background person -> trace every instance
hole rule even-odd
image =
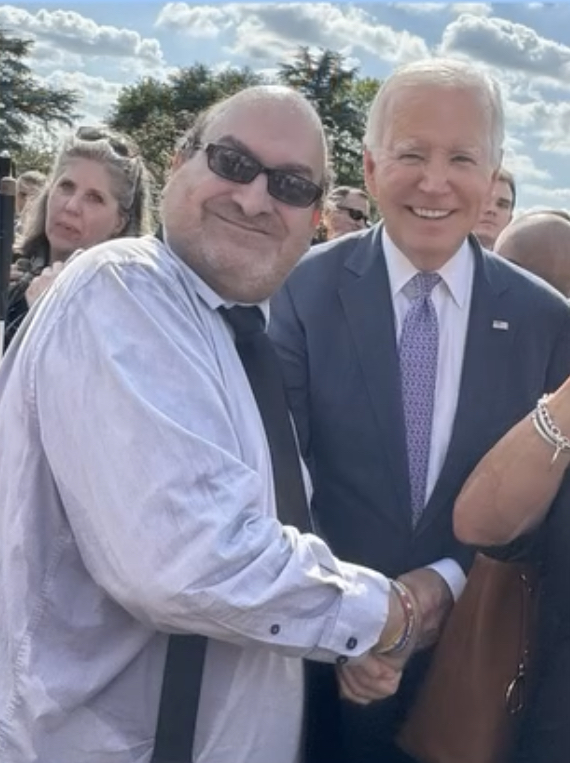
[[[346,234],[367,228],[370,224],[370,204],[366,192],[360,189],[347,186],[340,186],[333,189],[327,196],[323,207],[322,224],[325,235],[325,240],[330,240]]]
[[[46,180],[46,175],[36,170],[29,170],[19,175],[16,181],[16,196],[15,203],[16,225],[16,234],[20,235],[22,228],[23,216],[28,205],[41,190]]]
[[[512,220],[516,202],[516,188],[513,174],[504,168],[501,168],[493,185],[492,190],[475,227],[474,231],[482,246],[491,250],[495,250],[495,243],[499,235]]]
[[[570,215],[560,210],[538,210],[525,213],[510,223],[499,236],[495,245],[495,251],[500,255],[542,278],[553,286],[565,296],[570,298]]]
[[[73,252],[119,236],[136,236],[150,232],[152,224],[150,201],[150,182],[143,161],[132,142],[119,134],[98,128],[82,127],[76,133],[65,140],[56,158],[48,180],[28,210],[17,253],[18,258],[12,270],[13,283],[9,296],[8,315],[6,325],[6,343],[9,343],[32,303],[52,282],[63,265]]]

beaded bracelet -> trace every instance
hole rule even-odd
[[[394,654],[402,652],[408,647],[414,634],[417,622],[417,617],[411,592],[407,586],[398,580],[390,580],[390,584],[392,589],[398,598],[403,610],[405,622],[401,633],[388,644],[382,647],[379,645],[373,648],[372,652],[377,655],[381,655]]]

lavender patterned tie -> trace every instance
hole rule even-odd
[[[432,290],[441,279],[437,273],[419,272],[406,284],[405,291],[411,302],[403,322],[399,345],[399,355],[411,494],[412,522],[416,525],[424,508],[425,502],[437,369],[439,333],[437,315],[431,297]]]

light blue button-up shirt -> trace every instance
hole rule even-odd
[[[209,637],[195,740],[196,763],[293,763],[298,757],[302,712],[302,657],[333,662],[339,655],[360,656],[375,643],[387,616],[388,583],[382,575],[335,559],[322,540],[277,522],[269,454],[261,420],[227,325],[217,310],[223,301],[162,243],[151,237],[106,243],[76,257],[28,317],[25,331],[16,338],[0,366],[0,762],[5,763],[149,763],[152,752],[168,632],[196,632]]]

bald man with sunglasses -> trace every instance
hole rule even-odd
[[[261,87],[243,91],[200,117],[179,148],[163,198],[161,237],[115,240],[88,250],[67,267],[53,288],[35,305],[0,368],[0,688],[0,759],[19,763],[300,763],[303,720],[303,657],[338,664],[346,697],[363,703],[395,692],[399,681],[398,661],[383,666],[375,655],[413,650],[417,624],[416,605],[409,591],[379,573],[337,560],[322,540],[312,534],[304,479],[276,359],[263,329],[268,299],[307,249],[319,216],[319,202],[328,182],[326,140],[316,111],[294,90]]]
[[[327,196],[324,203],[322,224],[325,231],[327,240],[335,239],[348,233],[355,232],[370,227],[370,204],[366,191],[348,186],[339,186],[332,189]]]

